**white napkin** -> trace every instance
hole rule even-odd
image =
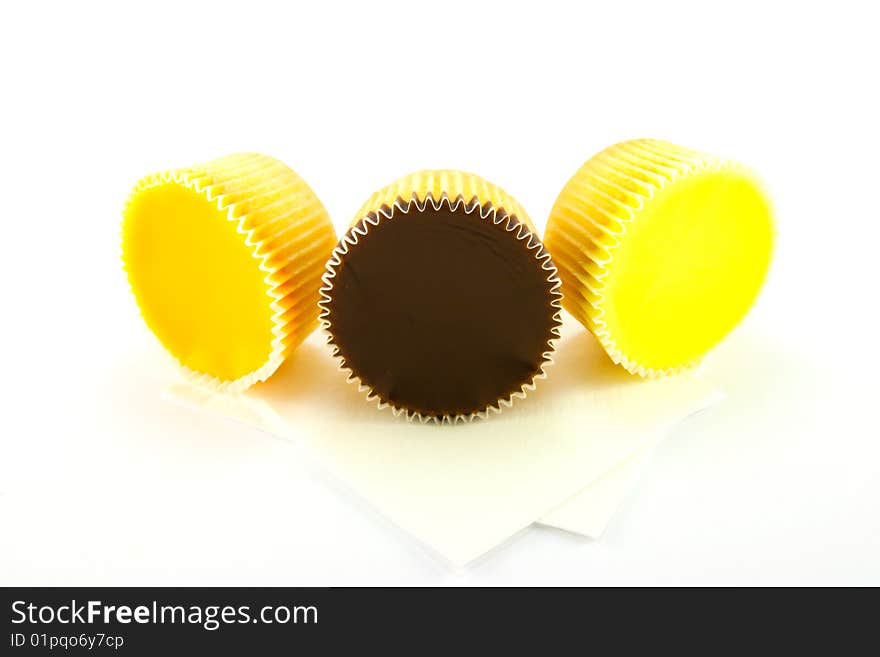
[[[537,390],[498,416],[466,425],[440,426],[409,423],[367,403],[354,386],[345,383],[318,332],[309,337],[270,380],[237,397],[212,392],[184,383],[175,384],[168,391],[171,398],[251,424],[303,446],[333,474],[397,525],[457,567],[469,563],[537,520],[591,536],[606,522],[634,477],[624,464],[646,454],[673,425],[711,402],[717,397],[712,385],[692,374],[646,382],[613,365],[584,329],[566,315],[555,359]],[[586,488],[606,475],[612,477],[595,487]]]
[[[654,449],[654,444],[639,448],[634,454],[554,509],[542,516],[537,522],[542,525],[558,528],[590,538],[599,538],[605,531],[621,503],[634,487],[649,461]]]

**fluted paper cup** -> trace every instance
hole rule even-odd
[[[325,261],[337,240],[326,210],[307,184],[282,162],[261,154],[236,154],[191,167],[170,170],[147,176],[135,185],[124,210],[122,233],[123,265],[144,321],[189,377],[213,388],[235,393],[269,377],[293,349],[317,326],[317,300]]]

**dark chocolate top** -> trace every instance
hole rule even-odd
[[[506,221],[494,224],[491,216],[481,219],[479,209],[467,215],[463,203],[453,212],[445,205],[436,211],[429,203],[422,212],[413,205],[407,214],[396,209],[392,218],[382,217],[377,226],[368,225],[368,234],[348,250],[337,270],[327,307],[331,338],[347,366],[386,403],[434,418],[479,412],[509,396],[538,374],[555,326],[551,272],[542,268],[544,248],[528,249],[528,238],[521,241],[505,227]]]

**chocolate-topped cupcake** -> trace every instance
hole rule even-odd
[[[373,195],[361,209],[328,261],[320,301],[320,317],[341,366],[378,405],[423,421],[471,420],[510,405],[514,397],[524,397],[550,362],[558,332],[561,294],[555,268],[522,207],[501,189],[476,176],[454,171],[423,171],[400,179]]]

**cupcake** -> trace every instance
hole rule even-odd
[[[145,177],[135,185],[124,210],[122,234],[123,263],[132,292],[146,324],[184,370],[199,381],[217,389],[237,392],[269,377],[286,357],[317,325],[317,300],[324,264],[337,239],[322,203],[298,175],[276,159],[260,154],[235,154],[196,166],[163,172]]]
[[[453,422],[489,416],[525,396],[551,362],[560,322],[560,284],[553,263],[521,205],[500,188],[472,174],[455,171],[424,171],[403,177],[369,197],[328,260],[319,305],[327,339],[344,372],[379,406],[420,421]]]
[[[624,142],[610,147],[586,162],[565,185],[550,214],[544,240],[559,269],[566,309],[592,332],[612,359],[632,373],[647,377],[673,373],[696,363],[734,328],[753,304],[769,269],[774,234],[770,201],[754,173],[736,163],[665,142],[645,139]]]

